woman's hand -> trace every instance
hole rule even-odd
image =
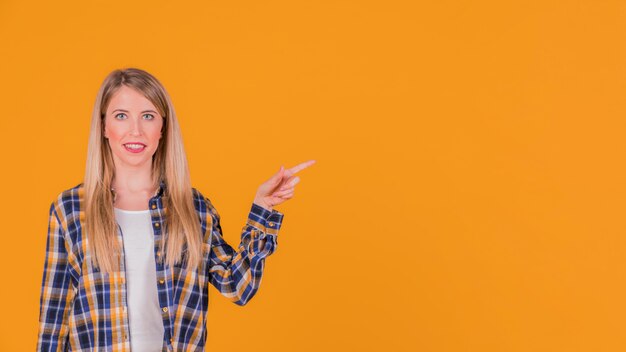
[[[295,185],[299,182],[300,178],[294,175],[298,172],[312,165],[317,161],[313,160],[309,160],[293,167],[289,169],[285,169],[282,165],[277,173],[259,187],[255,196],[254,203],[266,209],[271,211],[273,207],[284,202],[293,197]]]

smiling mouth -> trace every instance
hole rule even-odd
[[[129,144],[124,144],[125,149],[131,152],[136,153],[143,151],[146,147],[146,145],[139,143],[127,143]]]

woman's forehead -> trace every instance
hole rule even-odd
[[[123,85],[113,94],[109,103],[108,110],[111,111],[115,109],[120,109],[130,111],[138,111],[151,110],[158,111],[152,102],[148,99],[140,92],[133,88]]]

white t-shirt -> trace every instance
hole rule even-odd
[[[131,351],[136,352],[149,352],[162,351],[164,330],[157,290],[156,265],[154,255],[154,238],[151,221],[151,215],[149,210],[131,211],[114,208],[116,219],[122,230],[124,247],[127,289],[127,300],[129,320]]]

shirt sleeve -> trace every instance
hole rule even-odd
[[[74,292],[71,286],[70,265],[68,265],[68,251],[65,238],[65,232],[61,224],[54,201],[50,208],[45,260],[41,291],[37,351],[65,351],[68,335],[68,316],[73,304]]]
[[[259,288],[264,270],[265,258],[273,253],[277,246],[277,236],[281,226],[284,214],[275,210],[270,211],[254,203],[251,208],[241,234],[241,240],[236,251],[224,240],[221,227],[219,213],[206,197],[207,202],[212,221],[212,227],[211,244],[209,254],[209,281],[220,293],[238,305],[244,306],[255,294]]]

